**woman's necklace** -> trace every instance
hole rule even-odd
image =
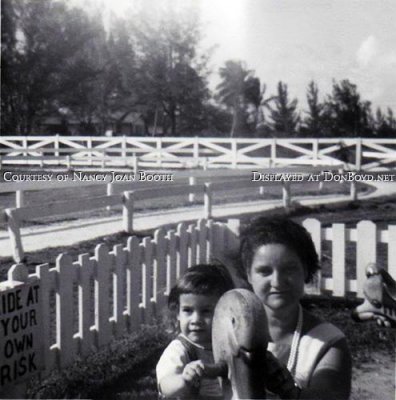
[[[303,321],[303,313],[301,305],[299,305],[299,309],[297,325],[293,335],[290,352],[287,364],[287,368],[292,375],[294,370],[295,369],[298,355],[298,349],[301,336],[302,327]]]

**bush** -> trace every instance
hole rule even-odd
[[[169,334],[157,327],[144,327],[138,333],[126,336],[113,342],[105,348],[88,356],[83,360],[76,361],[69,367],[61,371],[57,371],[41,382],[32,381],[28,390],[28,398],[51,398],[55,399],[74,398],[111,398],[110,393],[114,393],[114,386],[121,390],[125,390],[131,395],[143,385],[156,395],[156,386],[153,368],[170,339]],[[150,396],[145,396],[147,400]]]

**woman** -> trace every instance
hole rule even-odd
[[[304,284],[311,282],[318,268],[318,257],[309,233],[301,226],[287,219],[259,218],[251,223],[241,235],[241,259],[247,278],[255,293],[262,301],[268,318],[270,341],[268,349],[270,353],[267,363],[268,371],[281,371],[281,378],[277,380],[270,376],[267,381],[268,388],[283,398],[320,399],[330,399],[335,400],[346,399],[350,396],[351,380],[351,358],[346,339],[343,333],[331,323],[324,322],[301,308],[300,301],[304,293]],[[276,365],[277,363],[286,366],[287,370]]]

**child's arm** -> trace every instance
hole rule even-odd
[[[184,396],[191,396],[191,395],[195,388],[199,387],[201,377],[203,376],[205,366],[201,360],[197,360],[189,363],[183,369],[182,373],[173,372],[163,377],[159,383],[160,388],[161,392],[165,397]]]

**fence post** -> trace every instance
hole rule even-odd
[[[356,147],[355,164],[355,168],[357,171],[361,170],[362,158],[362,140],[363,139],[360,138],[356,139]]]
[[[196,183],[196,177],[192,176],[190,176],[189,179],[189,184],[190,186],[194,186]],[[189,203],[193,203],[195,200],[195,193],[189,193]]]
[[[107,183],[106,188],[106,195],[109,196],[113,195],[114,193],[114,187],[113,183]],[[111,206],[107,206],[106,209],[108,211],[110,211],[112,207]]]
[[[7,219],[8,227],[8,231],[10,239],[11,246],[13,250],[13,256],[14,260],[18,263],[22,262],[24,259],[24,252],[21,239],[20,225],[20,221],[14,214],[13,209],[6,209],[5,211]]]
[[[124,287],[126,279],[126,268],[125,266],[127,258],[127,252],[122,243],[114,246],[113,250],[114,258],[113,285],[113,313],[112,320],[115,325],[115,332],[116,337],[120,337],[125,331],[125,327],[124,306],[125,302],[124,295]]]
[[[333,296],[345,296],[346,285],[345,262],[346,257],[345,252],[346,245],[345,243],[346,237],[345,224],[335,223],[332,226],[332,234],[333,238],[332,247],[332,261],[333,290]]]
[[[157,166],[160,167],[162,166],[162,142],[160,138],[157,138],[156,142],[157,156]]]
[[[55,152],[54,156],[59,158],[59,134],[56,134],[54,144]],[[59,160],[56,161],[59,163]]]
[[[355,181],[352,181],[350,185],[350,198],[353,202],[354,201],[358,199],[358,193],[357,186]]]
[[[154,232],[155,254],[154,267],[153,296],[155,308],[156,314],[155,312],[156,317],[160,316],[166,306],[167,302],[168,289],[167,278],[167,257],[168,241],[165,236],[166,233],[164,228],[159,228]]]
[[[204,200],[204,217],[205,219],[209,219],[212,218],[212,185],[209,183],[205,183]]]
[[[238,161],[237,156],[237,143],[236,139],[232,139],[231,141],[231,145],[232,161],[232,168],[237,168]]]
[[[57,345],[60,352],[60,367],[62,368],[68,366],[72,362],[74,357],[73,328],[73,301],[70,300],[73,299],[73,276],[74,268],[72,261],[71,256],[65,253],[61,253],[56,260],[57,281],[58,283],[56,293],[56,320],[57,318],[56,333]]]
[[[316,165],[317,159],[318,161],[319,149],[319,139],[314,139],[313,142],[313,160],[315,161],[314,165]]]
[[[123,162],[124,166],[127,166],[127,162],[126,145],[126,137],[127,136],[123,135],[122,142],[122,154]]]
[[[39,158],[39,162],[40,168],[43,168],[44,166],[44,160],[43,149],[38,149],[39,154],[40,154]],[[58,159],[57,162],[59,162]]]
[[[142,242],[143,251],[142,260],[142,301],[143,323],[148,324],[152,323],[153,313],[152,290],[153,264],[153,246],[152,241],[150,237],[145,237]]]
[[[357,291],[357,297],[363,298],[363,285],[366,278],[365,271],[368,264],[376,262],[376,256],[377,232],[375,223],[371,221],[366,220],[364,221],[360,221],[357,225],[356,265]]]
[[[66,157],[66,165],[68,170],[72,169],[71,168],[71,157],[72,156],[68,155]]]
[[[28,154],[27,150],[28,146],[28,140],[26,136],[22,138],[23,142],[23,146],[24,150],[23,155],[26,157]]]
[[[23,190],[17,190],[16,193],[16,208],[20,208],[24,206],[24,194]]]
[[[393,278],[396,279],[396,225],[388,225],[388,271]]]
[[[291,203],[290,187],[290,183],[285,181],[282,186],[282,194],[283,206],[286,210],[287,209],[290,207]]]
[[[137,158],[136,153],[133,153],[132,159],[133,165],[133,170],[136,175],[138,172],[138,156]]]
[[[203,161],[202,166],[203,166],[203,170],[207,170],[208,168],[208,159],[207,157],[203,157]]]
[[[128,253],[127,263],[126,282],[127,280],[126,297],[127,308],[126,313],[128,317],[127,322],[128,331],[131,332],[136,331],[142,322],[142,311],[141,304],[142,300],[140,296],[142,285],[141,281],[142,277],[142,254],[139,239],[135,236],[130,236],[127,241],[127,255]]]
[[[91,166],[93,165],[92,148],[92,137],[88,137],[87,140],[87,145],[89,157],[89,165]]]
[[[194,163],[197,165],[199,165],[199,140],[197,136],[194,138],[193,147],[193,153]]]
[[[324,188],[324,173],[322,170],[320,173],[320,178],[319,182],[318,187],[319,192],[322,192]]]
[[[276,162],[276,144],[277,146],[276,140],[277,139],[273,138],[271,144],[271,152],[270,156],[269,167],[274,167]]]
[[[95,297],[95,325],[97,334],[96,339],[96,343],[99,348],[108,344],[111,338],[112,331],[111,333],[109,302],[110,277],[110,273],[112,266],[113,259],[109,253],[107,246],[103,244],[99,244],[95,249],[96,272],[95,283],[96,296]]]
[[[106,165],[106,149],[104,149],[102,155],[102,169],[105,169]]]
[[[128,233],[132,233],[133,231],[133,219],[134,205],[133,192],[124,192],[123,195],[123,227],[124,231]]]

